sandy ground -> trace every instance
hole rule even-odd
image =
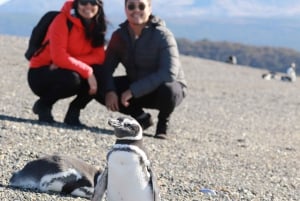
[[[247,67],[183,56],[182,61],[189,87],[188,96],[175,112],[172,119],[172,126],[169,140],[158,140],[151,137],[155,129],[154,127],[146,131],[144,139],[158,178],[158,182],[163,200],[172,201],[185,200],[189,201],[204,200],[264,200],[269,201],[300,200],[300,122],[300,81],[293,83],[288,83],[275,80],[268,81],[261,79],[261,75],[267,71]],[[103,167],[105,163],[105,155],[114,141],[111,128],[107,124],[107,117],[117,116],[121,114],[108,112],[105,108],[95,101],[91,102],[81,114],[81,120],[90,127],[86,129],[76,130],[61,123],[53,125],[39,124],[31,109],[33,104],[37,98],[30,90],[27,83],[27,62],[23,56],[26,45],[28,39],[4,36],[0,36],[0,168],[0,200],[87,200],[53,193],[44,193],[12,188],[8,186],[8,181],[13,171],[20,169],[27,162],[36,158],[41,155],[56,153],[78,157],[93,165]],[[53,113],[56,120],[62,122],[71,98],[59,102],[54,106]],[[199,192],[206,189],[212,190],[215,195]],[[151,114],[156,118],[157,112],[150,109]]]

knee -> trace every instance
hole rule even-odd
[[[169,106],[173,106],[177,105],[178,99],[182,93],[182,89],[177,87],[176,84],[177,83],[171,82],[165,82],[167,83],[163,83],[158,89],[158,96],[160,101],[164,102],[164,104],[168,104]]]
[[[171,84],[172,83],[167,83],[169,82],[165,83],[164,83],[159,86],[158,91],[160,97],[166,97],[170,98],[175,92]]]
[[[82,82],[82,79],[79,74],[75,72],[72,72],[68,74],[65,78],[66,85],[73,86],[80,86]]]

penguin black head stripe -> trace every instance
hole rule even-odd
[[[112,119],[112,118],[108,120],[108,124],[114,128],[115,136],[119,139],[138,140],[142,139],[143,132],[141,127],[140,125],[135,119],[127,117],[120,117],[116,119]]]

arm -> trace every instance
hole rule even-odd
[[[103,64],[105,59],[105,53],[104,46],[100,46],[100,47],[93,48],[91,52],[88,54],[84,55],[80,55],[75,58],[89,65],[98,64]]]
[[[119,51],[120,47],[120,41],[121,39],[117,32],[114,32],[108,45],[106,52],[106,56],[105,61],[103,66],[103,70],[102,79],[104,82],[105,93],[106,92],[115,91],[115,86],[113,76],[113,74],[118,65],[119,65],[120,59]]]
[[[119,98],[116,92],[116,88],[114,82],[113,74],[120,61],[118,51],[120,47],[118,46],[120,43],[120,38],[116,32],[112,34],[112,36],[107,48],[106,54],[106,58],[104,64],[102,73],[100,76],[102,77],[99,79],[103,80],[104,89],[106,94],[105,95],[105,104],[108,110],[114,111],[118,111],[119,109]]]
[[[85,41],[84,32],[77,28],[74,24],[69,32],[66,22],[67,20],[65,16],[60,13],[54,20],[50,27],[49,33],[51,58],[54,64],[60,67],[78,72],[83,78],[89,78],[93,71],[90,65],[93,64],[101,64],[104,59],[104,47],[95,48],[91,48],[91,47],[88,41]],[[79,38],[81,33],[83,38],[78,41],[71,41],[72,37],[71,34],[79,36]],[[70,54],[68,50],[72,48],[73,50],[73,55]],[[69,42],[73,46],[68,45]],[[75,33],[70,33],[73,31]]]
[[[156,71],[141,79],[135,82],[130,86],[130,90],[131,90],[134,97],[139,97],[149,93],[156,89],[160,85],[165,82],[171,82],[175,80],[178,74],[180,66],[179,54],[175,38],[171,32],[167,30],[161,33],[159,43],[159,53],[158,58],[151,58],[154,60],[158,60]]]
[[[106,167],[104,171],[101,175],[97,182],[92,199],[92,201],[102,201],[104,195],[107,188],[107,184],[108,170]]]

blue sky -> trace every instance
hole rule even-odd
[[[265,18],[276,17],[293,18],[300,17],[300,0],[175,0],[152,0],[153,8],[153,13],[163,17],[171,18],[188,17],[216,18],[221,17],[246,17]],[[124,0],[104,0],[107,16],[113,16],[124,17],[123,12],[123,8]],[[10,0],[0,0],[0,5],[4,3]]]
[[[238,42],[246,44],[274,46],[288,47],[300,50],[298,38],[300,27],[300,0],[175,0],[152,0],[153,13],[164,19],[177,37],[182,37],[194,40],[199,40],[204,38],[216,41],[229,41]],[[124,10],[124,0],[104,0],[105,11],[108,18],[115,25],[125,19]]]
[[[195,40],[206,39],[218,41],[226,41],[239,42],[247,44],[276,46],[289,47],[300,50],[298,36],[300,32],[300,0],[152,0],[153,14],[157,15],[166,21],[167,25],[174,33],[176,37],[181,37]],[[124,0],[104,0],[105,11],[107,18],[111,23],[109,27],[108,33],[115,29],[125,18],[124,9]],[[39,7],[34,11],[42,14],[48,10],[59,10],[65,0],[53,0],[52,6],[58,7]],[[34,1],[40,3],[47,0],[31,0],[34,5]],[[17,3],[20,2],[24,3],[24,0],[13,0]],[[0,0],[0,6],[5,0]]]
[[[291,18],[300,17],[300,0],[175,0],[153,0],[153,13],[157,14],[163,17],[173,17],[171,18],[180,17],[201,17],[205,18],[212,17],[248,17],[263,18],[278,17]],[[108,15],[112,13],[118,13],[123,12],[123,8],[124,0],[104,0],[105,5],[106,9]]]

